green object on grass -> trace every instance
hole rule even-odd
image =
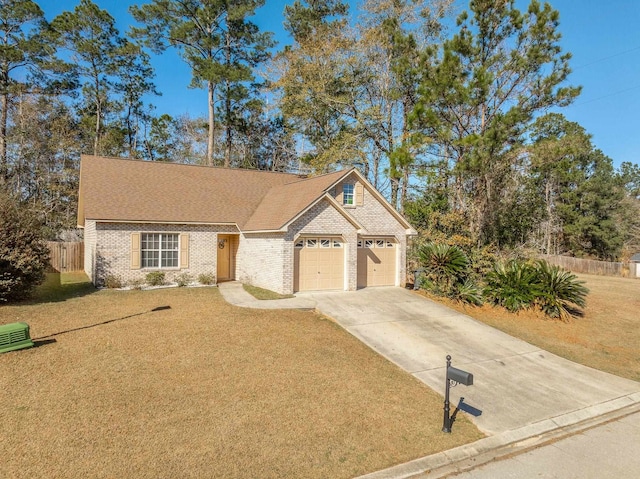
[[[0,353],[26,348],[35,346],[30,338],[29,329],[29,324],[22,322],[17,322],[0,326]]]

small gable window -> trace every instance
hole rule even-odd
[[[155,233],[142,233],[141,238],[141,252],[142,268],[177,268],[179,265],[179,234]]]
[[[343,187],[343,204],[346,205],[354,205],[354,185],[352,184],[344,184]]]

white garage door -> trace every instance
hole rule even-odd
[[[302,238],[296,241],[294,251],[294,291],[303,291],[344,289],[344,242],[339,238],[316,237],[318,238]]]
[[[396,251],[397,245],[393,240],[382,238],[358,239],[358,287],[377,286],[392,286],[396,284]]]

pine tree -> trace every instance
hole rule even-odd
[[[471,0],[468,12],[463,12],[458,19],[458,32],[446,42],[436,57],[425,55],[423,77],[419,100],[415,110],[415,125],[431,145],[439,148],[439,153],[450,161],[455,177],[453,196],[470,218],[473,232],[480,244],[495,241],[497,234],[497,215],[502,194],[508,184],[509,176],[518,159],[526,129],[536,115],[550,107],[568,105],[579,93],[579,88],[562,86],[570,72],[569,64],[570,54],[563,53],[559,45],[559,14],[546,3],[542,6],[537,0],[532,0],[526,12],[518,11],[513,0]]]
[[[146,45],[159,53],[170,47],[176,48],[192,71],[192,87],[200,88],[206,84],[208,95],[208,121],[207,164],[213,166],[216,134],[216,109],[221,118],[225,133],[225,146],[224,165],[230,166],[234,130],[242,114],[243,106],[254,94],[249,87],[255,80],[253,69],[268,58],[270,49],[273,45],[271,34],[262,32],[248,18],[254,14],[255,10],[264,4],[264,0],[219,0],[209,1],[187,0],[183,1],[169,0],[154,0],[148,4],[130,7],[133,16],[146,26],[131,30],[135,36],[144,40]]]
[[[69,66],[56,57],[56,47],[48,36],[48,25],[38,4],[30,0],[0,0],[0,185],[9,180],[9,160],[7,154],[8,142],[7,131],[9,123],[9,111],[13,97],[29,93],[53,92],[65,86],[68,79],[64,76]]]

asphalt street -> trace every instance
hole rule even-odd
[[[621,479],[637,479],[640,475],[640,412],[623,418],[579,433],[552,443],[509,458],[489,463],[467,472],[453,476],[457,479],[604,479],[612,478]]]

